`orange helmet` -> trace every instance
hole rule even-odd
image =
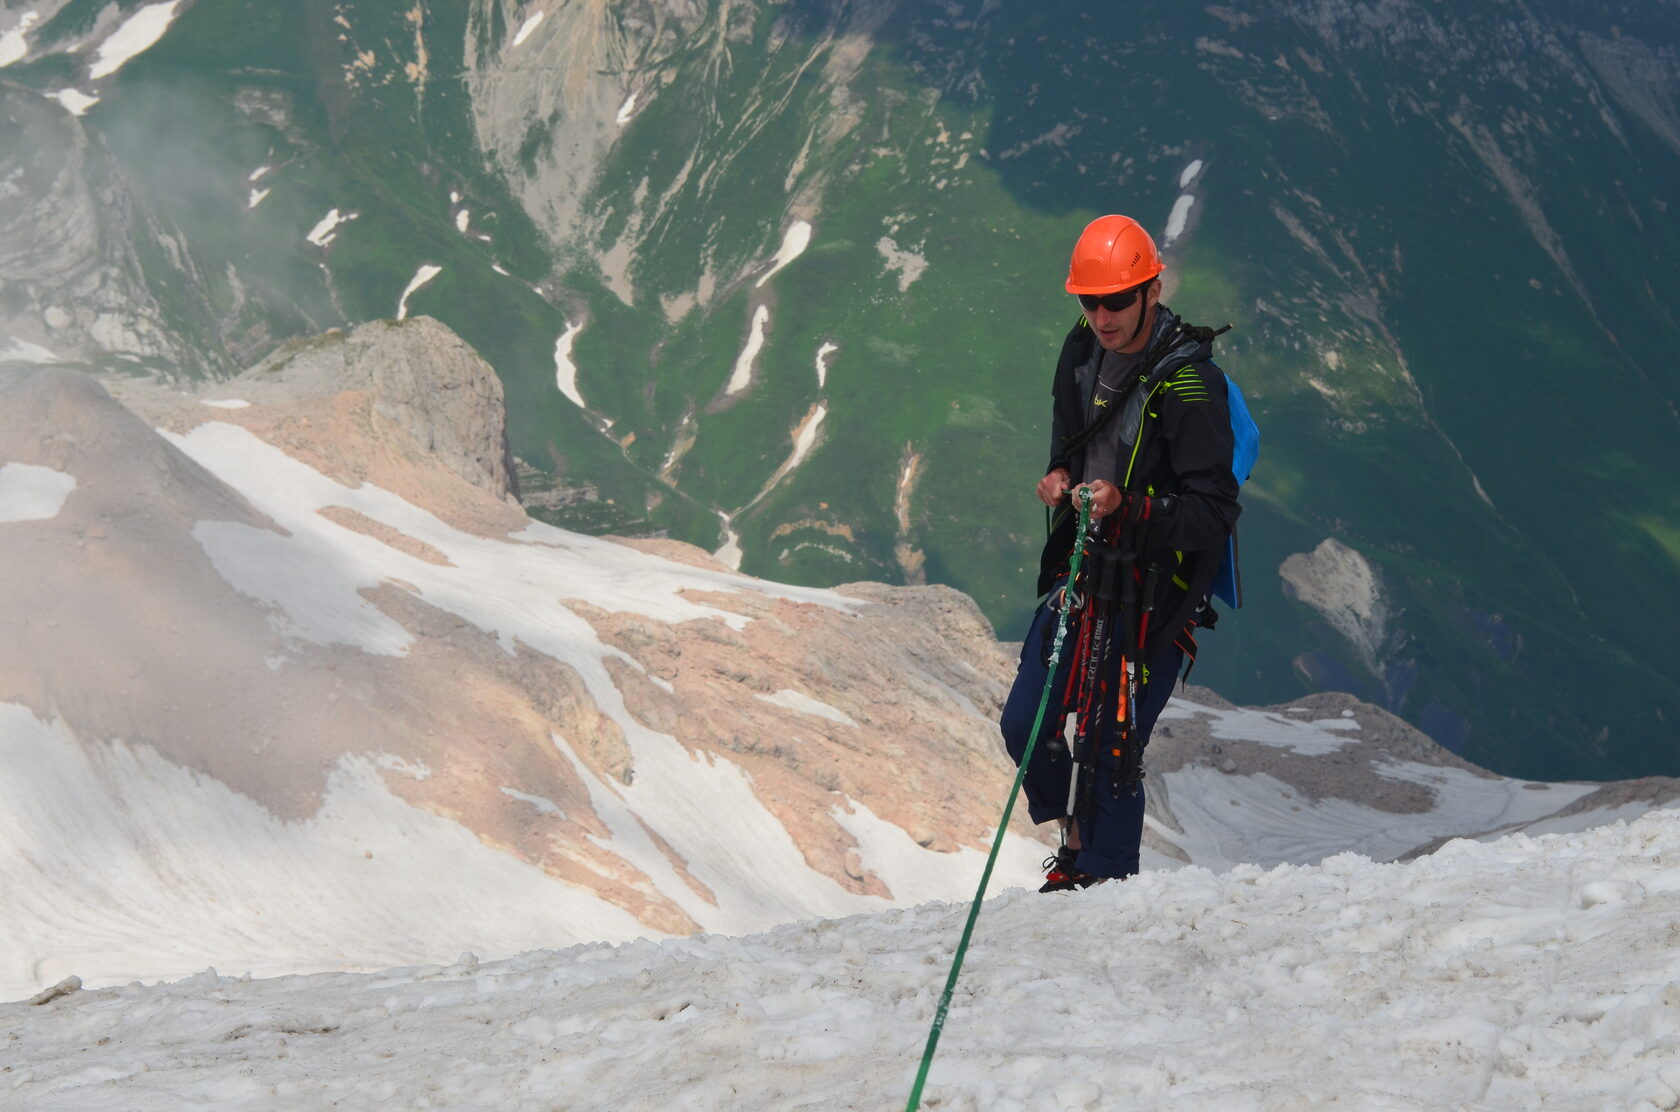
[[[1092,222],[1085,228],[1072,252],[1066,286],[1068,293],[1100,295],[1117,292],[1140,285],[1158,276],[1164,268],[1156,245],[1146,231],[1132,218],[1121,215],[1105,215]]]

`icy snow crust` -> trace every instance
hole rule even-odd
[[[1315,866],[1160,873],[1053,898],[1016,890],[990,900],[981,917],[923,1101],[927,1109],[1281,1110],[1286,1109],[1450,1110],[1668,1108],[1680,1097],[1680,953],[1672,941],[1680,911],[1680,812],[1662,811],[1577,835],[1454,843],[1414,863],[1384,866],[1348,853]],[[4,1102],[42,1112],[112,1106],[141,1112],[213,1105],[259,1112],[307,1107],[565,1108],[571,1110],[896,1108],[905,1101],[966,906],[938,903],[847,919],[809,921],[748,938],[707,937],[539,952],[484,966],[465,954],[457,964],[248,982],[207,973],[174,984],[80,993],[44,1006],[0,1005],[0,1025],[12,1032]]]

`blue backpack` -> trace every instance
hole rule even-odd
[[[1229,410],[1234,440],[1232,469],[1239,486],[1247,481],[1258,458],[1260,434],[1240,387],[1226,374]],[[1235,531],[1227,541],[1226,552],[1212,584],[1211,593],[1233,608],[1241,608],[1242,594]]]

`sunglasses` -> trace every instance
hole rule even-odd
[[[1078,303],[1085,312],[1093,312],[1100,307],[1112,312],[1121,312],[1131,307],[1148,284],[1136,287],[1105,295],[1081,294],[1077,295]]]

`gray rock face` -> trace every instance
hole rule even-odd
[[[517,493],[512,457],[506,435],[504,390],[492,367],[450,329],[430,317],[368,323],[347,334],[337,332],[287,345],[241,376],[211,391],[213,397],[237,398],[260,403],[324,396],[347,390],[364,390],[370,394],[374,412],[397,425],[438,463],[474,485],[505,500]]]
[[[12,86],[0,86],[0,358],[15,352],[37,362],[64,361],[93,362],[108,355],[160,358],[187,366],[202,366],[202,360],[178,347],[163,324],[159,306],[148,291],[130,238],[132,199],[120,175],[92,147],[80,123],[55,102]]]

